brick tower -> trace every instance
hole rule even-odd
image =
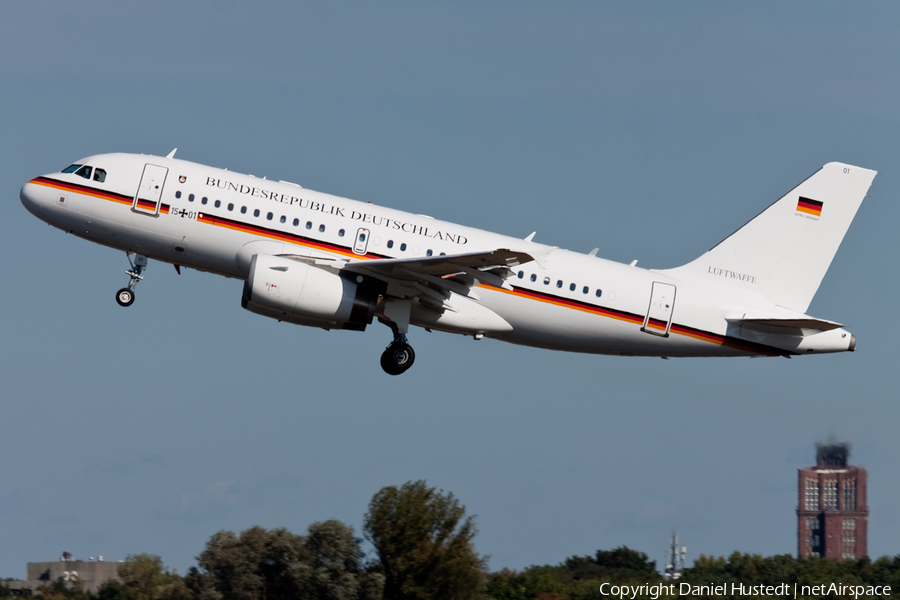
[[[867,555],[867,525],[869,512],[866,502],[867,471],[863,468],[848,465],[849,446],[845,444],[817,444],[817,466],[798,470],[798,557],[803,558],[810,556],[822,556],[839,560],[860,558]]]

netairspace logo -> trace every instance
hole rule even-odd
[[[601,584],[600,595],[614,598],[634,600],[639,596],[648,596],[653,600],[657,600],[663,597],[690,596],[702,597],[719,596],[770,596],[784,598],[835,596],[857,599],[868,597],[882,597],[891,595],[891,586],[846,585],[837,583],[814,585],[815,586],[783,583],[779,585],[746,585],[741,583],[697,585],[684,582],[677,584],[615,585],[608,583]]]

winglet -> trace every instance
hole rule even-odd
[[[532,233],[525,238],[523,239],[526,241],[531,242],[535,236],[536,235],[536,231],[533,231]]]
[[[168,159],[174,158],[175,154],[177,151],[177,147],[176,147],[168,154],[167,154],[166,158],[170,158]]]

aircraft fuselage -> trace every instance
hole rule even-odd
[[[537,347],[588,353],[657,356],[770,356],[853,350],[855,340],[840,326],[803,335],[801,324],[789,332],[782,327],[787,320],[808,318],[803,312],[783,307],[754,289],[755,278],[763,275],[709,267],[706,273],[647,269],[306,189],[294,184],[264,179],[173,158],[127,154],[106,154],[84,158],[75,165],[91,168],[44,175],[25,184],[19,196],[30,212],[53,226],[93,242],[164,262],[247,281],[256,255],[289,257],[338,274],[348,264],[379,284],[377,316],[392,322],[388,299],[405,299],[410,324]],[[408,279],[365,272],[365,261],[405,260],[418,269],[421,261],[500,249],[519,251],[534,260],[508,263],[501,282],[477,271],[441,274],[434,282],[418,271]],[[775,328],[740,321],[750,314],[780,320]],[[296,317],[293,322],[330,328],[339,327],[336,322]]]

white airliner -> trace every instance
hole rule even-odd
[[[809,316],[805,313],[876,173],[846,164],[830,162],[704,255],[678,269],[654,270],[614,262],[533,242],[534,233],[523,240],[305,189],[293,183],[261,179],[174,158],[175,150],[166,157],[117,153],[93,156],[24,184],[20,199],[32,214],[61,230],[128,253],[130,283],[115,294],[119,305],[129,306],[149,258],[244,280],[242,307],[280,321],[331,329],[363,330],[376,318],[391,328],[394,338],[381,357],[382,368],[393,376],[407,371],[416,357],[407,340],[409,325],[557,350],[603,354],[670,357],[699,356],[779,356],[854,351],[857,340],[838,323]]]

